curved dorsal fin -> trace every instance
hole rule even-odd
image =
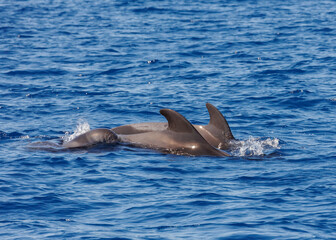
[[[209,103],[206,103],[206,106],[208,110],[210,116],[210,120],[208,126],[213,126],[223,131],[226,138],[230,140],[234,138],[230,128],[225,118],[222,114],[216,107]]]
[[[171,109],[161,109],[160,112],[168,121],[168,130],[177,133],[183,133],[181,134],[173,134],[175,138],[184,143],[182,145],[183,152],[188,154],[195,155],[223,156],[231,156],[227,153],[219,150],[210,145],[204,138],[196,129],[185,117]],[[186,147],[188,146],[188,142],[192,143],[192,146]],[[183,137],[180,136],[183,135]]]
[[[161,109],[160,112],[167,120],[168,122],[168,129],[175,132],[188,132],[190,133],[196,131],[197,133],[197,131],[192,125],[185,117],[173,110],[169,109]]]

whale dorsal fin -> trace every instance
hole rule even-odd
[[[219,150],[210,145],[203,137],[195,128],[185,117],[171,109],[161,109],[160,112],[168,121],[168,130],[175,133],[183,133],[181,134],[174,134],[175,138],[184,143],[184,148],[182,145],[183,152],[192,155],[209,155],[216,156],[231,156],[227,153]],[[188,142],[192,143],[191,147],[186,147]],[[198,143],[195,145],[193,144]]]
[[[216,107],[209,103],[206,103],[206,106],[208,110],[210,116],[210,120],[208,126],[210,127],[214,127],[220,130],[224,133],[224,137],[229,140],[230,140],[234,139],[233,135],[229,126],[225,118],[222,114]]]
[[[167,120],[168,122],[168,129],[175,132],[186,132],[190,133],[194,132],[194,131],[198,133],[197,131],[187,119],[183,116],[177,112],[173,110],[169,109],[161,109],[160,112]]]

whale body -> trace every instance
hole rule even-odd
[[[208,143],[214,147],[219,149],[226,150],[230,149],[230,142],[235,139],[227,122],[225,118],[222,114],[216,107],[209,103],[206,103],[210,118],[208,125],[193,125],[194,127]],[[150,132],[162,131],[168,128],[168,122],[146,122],[144,123],[138,123],[120,126],[110,129],[118,135],[129,135]]]
[[[160,122],[138,123],[125,125],[110,129],[95,129],[81,135],[70,141],[62,144],[66,148],[88,147],[100,143],[126,143],[138,147],[154,149],[162,152],[182,155],[203,156],[231,156],[223,150],[229,149],[231,140],[235,140],[224,116],[211,103],[206,104],[210,117],[209,125],[193,125],[184,117],[176,111],[169,109],[161,109],[160,113],[166,118],[167,122]]]
[[[95,129],[87,132],[78,136],[72,140],[68,142],[63,142],[63,147],[68,148],[74,148],[87,147],[101,143],[115,143],[118,141],[118,137],[114,132],[109,129],[99,128],[101,129]]]
[[[198,156],[202,155],[215,156],[230,156],[225,152],[217,149],[207,142],[191,123],[180,114],[170,109],[161,109],[160,113],[167,119],[168,123],[166,129],[162,124],[157,130],[130,134],[120,134],[118,135],[120,142],[129,143],[136,146],[160,150],[160,151],[177,154]]]

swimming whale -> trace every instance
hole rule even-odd
[[[68,142],[63,142],[63,147],[68,148],[74,148],[87,147],[101,143],[116,143],[118,140],[118,136],[114,132],[109,129],[99,128],[100,129],[95,129],[87,132],[78,136],[72,140]]]
[[[180,114],[170,109],[161,109],[160,112],[168,121],[166,129],[159,125],[157,130],[152,131],[138,132],[131,134],[118,134],[119,140],[121,142],[131,144],[135,146],[154,149],[164,152],[181,155],[204,156],[230,156],[229,154],[214,147],[206,141],[191,123]]]
[[[180,114],[170,109],[161,109],[160,113],[166,118],[168,122],[148,123],[141,123],[126,125],[110,129],[95,129],[83,134],[68,142],[62,145],[66,148],[71,148],[86,147],[100,143],[114,143],[118,142],[130,144],[139,147],[155,149],[164,152],[176,154],[199,156],[201,155],[216,156],[229,156],[229,154],[218,149],[228,149],[231,142],[234,138],[227,122],[222,114],[212,104],[208,103],[206,105],[209,112],[210,118],[209,124],[204,126],[200,125],[193,125],[185,118]]]
[[[231,145],[231,141],[235,139],[227,122],[225,118],[219,110],[213,105],[209,103],[206,103],[210,118],[208,125],[193,125],[194,127],[208,143],[214,147],[219,149],[226,150],[230,149]],[[146,123],[138,123],[120,126],[110,129],[118,135],[127,135],[144,133],[149,132],[164,131],[168,126],[168,122],[148,122]]]

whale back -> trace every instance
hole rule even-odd
[[[135,134],[131,134],[127,131],[123,132],[127,134],[119,134],[118,137],[121,142],[144,148],[149,148],[158,150],[165,153],[169,153],[181,155],[204,156],[228,156],[230,155],[215,148],[209,144],[188,120],[176,111],[169,109],[161,109],[160,112],[166,119],[168,123],[160,123],[160,127],[155,130],[145,132],[131,131]],[[145,124],[140,126],[146,126]]]
[[[168,132],[176,142],[178,146],[178,148],[182,149],[185,153],[196,156],[197,155],[225,156],[229,156],[229,154],[219,150],[210,145],[196,129],[186,118],[177,112],[173,110],[169,109],[161,109],[160,112],[168,121],[168,126],[166,132]]]
[[[109,129],[105,129],[102,128],[98,129],[91,130],[85,133],[78,136],[72,140],[68,142],[63,143],[63,147],[68,148],[79,148],[88,147],[101,143],[112,144],[117,142],[118,141],[118,137],[114,132]]]

